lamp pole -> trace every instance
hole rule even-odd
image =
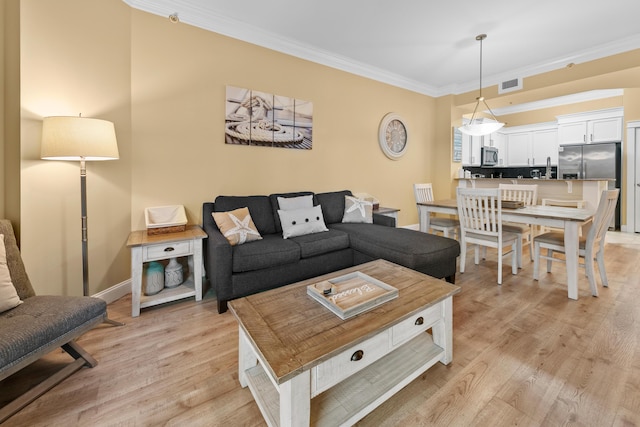
[[[81,191],[81,213],[82,253],[83,285],[83,296],[89,296],[88,258],[88,247],[87,224],[87,208],[86,185],[86,162],[84,156],[80,158],[80,169]]]

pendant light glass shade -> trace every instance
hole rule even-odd
[[[504,126],[504,123],[498,121],[482,95],[482,41],[487,37],[485,33],[480,35],[476,36],[476,40],[480,41],[480,80],[479,95],[470,121],[459,128],[462,133],[472,136],[481,136],[493,133]],[[477,115],[481,102],[486,107],[492,118],[478,117]]]

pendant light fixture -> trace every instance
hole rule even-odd
[[[492,133],[503,127],[505,124],[498,121],[482,95],[482,42],[488,36],[485,34],[476,35],[476,40],[480,42],[480,64],[479,95],[476,99],[477,101],[470,121],[459,128],[462,133],[473,136],[480,136]],[[476,117],[479,107],[482,102],[490,114],[492,118]]]

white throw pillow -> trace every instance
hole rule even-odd
[[[373,204],[369,201],[349,196],[345,196],[345,209],[342,223],[372,223],[373,221],[372,212]]]
[[[22,303],[11,280],[10,274],[8,268],[6,258],[6,251],[4,243],[4,234],[0,234],[0,313],[1,313],[17,306]]]
[[[318,205],[313,207],[291,210],[278,210],[283,231],[283,239],[287,238],[328,231],[324,221],[321,206]]]
[[[306,208],[313,208],[313,195],[303,195],[305,196],[289,197],[277,197],[279,209],[284,210],[292,210]]]

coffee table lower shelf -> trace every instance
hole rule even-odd
[[[353,375],[315,397],[311,399],[311,424],[318,426],[352,425],[392,396],[444,357],[444,349],[434,343],[430,334],[425,332]],[[280,426],[279,393],[260,364],[246,370],[246,380],[268,426]]]

